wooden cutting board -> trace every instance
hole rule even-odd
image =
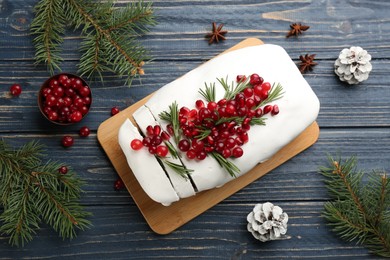
[[[155,202],[148,197],[139,184],[128,165],[125,157],[118,143],[118,131],[123,122],[128,118],[133,121],[132,114],[150,98],[152,94],[103,122],[98,128],[97,137],[99,141],[138,207],[152,230],[159,234],[167,234],[173,231],[241,189],[269,172],[312,145],[316,142],[319,136],[319,125],[315,122],[311,125],[295,139],[267,161],[257,166],[247,173],[221,187],[199,193],[194,196],[180,200],[167,207]],[[260,39],[250,38],[243,41],[223,53],[249,46],[264,44]]]

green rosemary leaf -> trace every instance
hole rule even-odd
[[[270,103],[279,99],[283,97],[283,93],[284,94],[282,85],[279,82],[275,87],[275,82],[272,86],[268,96],[267,99],[263,100],[256,108],[256,109],[266,104]]]
[[[210,83],[209,87],[205,82],[205,90],[199,89],[199,93],[209,102],[215,101],[216,97],[215,88],[215,83]]]
[[[190,169],[188,169],[184,166],[183,165],[174,163],[169,161],[165,159],[163,160],[162,160],[165,165],[169,167],[181,176],[186,179],[188,179],[187,173],[188,174],[190,174],[194,171]]]
[[[229,86],[227,82],[227,76],[225,81],[223,78],[219,79],[217,79],[218,81],[222,86],[225,90],[225,93],[224,98],[227,98],[225,99],[230,100],[234,98],[237,94],[241,92],[246,88],[248,87],[248,83],[250,79],[249,77],[245,80],[238,83],[237,82],[235,87],[235,82],[233,80],[230,86]]]
[[[208,137],[206,136],[209,136],[211,132],[211,129],[205,128],[199,128],[197,129],[201,132],[196,136],[194,137],[199,140],[203,140],[204,139]]]
[[[172,156],[172,158],[176,159],[180,158],[180,155],[173,145],[168,141],[164,141],[164,143],[167,147],[169,152]]]
[[[169,107],[169,112],[165,111],[161,112],[159,115],[160,119],[166,121],[171,124],[173,129],[174,135],[174,140],[177,145],[181,137],[180,132],[179,116],[178,105],[176,101],[174,101]]]
[[[226,170],[232,177],[236,177],[236,174],[240,172],[240,169],[232,162],[223,157],[222,155],[216,152],[210,152],[211,156],[218,162],[220,166]]]
[[[160,119],[170,123],[172,123],[172,118],[171,114],[166,111],[164,111],[160,113],[159,116]]]

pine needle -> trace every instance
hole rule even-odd
[[[143,1],[133,2],[124,7],[116,8],[113,1],[71,0],[40,0],[35,7],[35,15],[31,27],[31,32],[34,38],[36,64],[42,63],[46,64],[51,74],[60,70],[60,64],[63,60],[60,54],[66,25],[70,25],[75,30],[80,30],[82,40],[80,48],[81,57],[78,66],[78,73],[89,78],[97,76],[103,82],[103,73],[110,72],[126,78],[126,84],[130,85],[132,80],[135,76],[144,74],[143,67],[146,61],[150,59],[145,48],[139,43],[138,38],[148,32],[150,27],[156,24],[151,3],[144,3]]]
[[[373,253],[385,257],[390,257],[390,182],[386,174],[373,171],[367,174],[356,169],[357,160],[354,156],[344,161],[329,157],[329,167],[320,167],[320,172],[326,177],[325,184],[333,201],[326,202],[324,206],[324,216],[332,228],[342,239],[364,245]]]
[[[31,241],[41,222],[45,222],[58,232],[61,237],[66,238],[74,238],[78,229],[83,230],[91,226],[90,220],[85,219],[92,214],[84,210],[79,201],[82,191],[81,187],[85,183],[70,169],[67,174],[61,174],[57,171],[63,164],[55,162],[48,162],[44,165],[40,158],[44,150],[42,145],[37,142],[32,141],[15,150],[8,146],[4,141],[0,140],[0,193],[1,199],[0,204],[4,209],[0,216],[1,225],[0,232],[9,236],[9,242],[11,245],[22,246],[27,242]]]

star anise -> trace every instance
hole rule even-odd
[[[212,32],[207,34],[206,37],[206,38],[210,38],[209,40],[209,44],[211,44],[214,42],[218,43],[221,40],[226,40],[225,36],[224,36],[227,32],[228,31],[222,30],[223,24],[221,24],[217,27],[216,23],[214,21],[212,24]]]
[[[298,64],[300,72],[303,73],[307,72],[308,71],[312,71],[314,66],[318,65],[316,64],[318,63],[314,62],[314,57],[315,59],[316,54],[311,54],[313,55],[306,54],[305,56],[301,55],[300,54],[299,58],[301,62]]]
[[[309,30],[310,26],[303,25],[300,23],[294,23],[290,25],[290,30],[286,36],[287,38],[294,35],[297,36],[303,33],[303,31]]]

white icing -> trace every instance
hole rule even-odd
[[[169,167],[164,167],[174,188],[180,198],[184,198],[189,197],[195,195],[195,192],[189,179],[184,178],[175,172]],[[145,131],[148,125],[154,125],[158,124],[153,116],[150,112],[148,108],[144,106],[142,106],[133,113],[133,117],[143,134],[146,135]],[[168,161],[178,164],[182,164],[179,159],[171,158],[167,158]]]
[[[257,73],[270,83],[281,83],[284,93],[283,98],[274,102],[280,109],[280,113],[275,116],[266,115],[266,126],[252,126],[249,132],[249,142],[243,146],[244,154],[241,158],[231,160],[241,169],[240,175],[244,174],[257,164],[265,161],[296,137],[315,120],[318,114],[320,105],[318,99],[289,56],[281,46],[267,44],[258,46],[244,48],[221,55],[202,65],[163,87],[154,94],[145,105],[150,109],[154,116],[163,125],[167,124],[158,119],[158,114],[167,110],[173,101],[177,101],[179,107],[186,106],[193,109],[196,99],[204,99],[198,92],[200,88],[204,88],[204,83],[216,82],[217,100],[223,97],[224,91],[215,78],[224,78],[228,75],[228,82],[233,81],[238,74],[247,75]],[[213,158],[209,157],[202,161],[189,160],[184,157],[183,162],[189,169],[193,169],[192,177],[199,191],[205,190],[220,186],[233,179]]]
[[[164,205],[169,206],[172,202],[180,200],[164,171],[155,157],[149,153],[146,149],[142,149],[135,151],[131,149],[130,144],[133,139],[137,138],[142,140],[142,137],[135,126],[131,122],[128,118],[119,129],[118,138],[119,143],[126,157],[128,163],[133,173],[141,186],[151,199]]]

